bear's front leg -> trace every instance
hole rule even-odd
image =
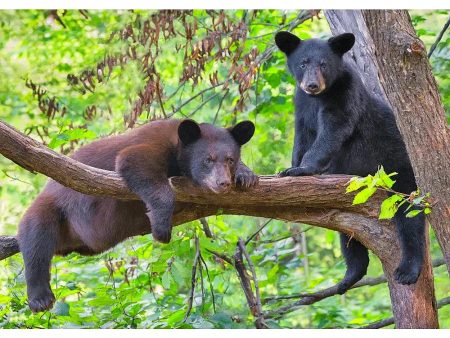
[[[146,214],[150,220],[153,238],[159,242],[164,243],[169,243],[171,239],[172,223],[172,217],[175,205],[175,195],[169,184],[163,184],[157,188],[155,186],[152,196],[146,198],[149,202],[145,202],[149,211]]]
[[[304,176],[308,175],[321,174],[325,172],[329,169],[331,162],[339,153],[345,141],[353,134],[355,127],[355,122],[347,118],[343,112],[337,111],[330,111],[324,110],[320,112],[318,132],[317,136],[310,148],[306,152],[302,158],[300,165],[282,171],[278,176]]]
[[[169,184],[167,175],[168,171],[169,153],[169,149],[165,149],[159,145],[155,146],[145,145],[134,145],[126,148],[119,153],[116,160],[116,170],[124,180],[131,191],[140,197],[145,204],[148,211],[146,214],[150,220],[153,238],[158,241],[164,243],[169,243],[171,238],[172,223],[172,219],[175,203],[175,195]]]
[[[235,184],[242,187],[249,188],[254,186],[258,183],[259,179],[258,175],[257,175],[250,169],[240,161],[239,162],[239,163],[236,170],[235,177]]]
[[[294,176],[307,176],[321,173],[319,169],[312,166],[299,166],[297,167],[293,167],[286,169],[282,171],[278,174],[279,177]]]

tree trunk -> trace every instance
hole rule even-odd
[[[412,164],[418,185],[422,192],[429,192],[437,202],[428,218],[435,232],[445,258],[448,272],[450,273],[450,132],[445,117],[445,113],[434,77],[433,77],[424,44],[416,35],[407,10],[394,11],[372,10],[339,11],[329,10],[325,14],[333,33],[352,32],[356,37],[356,45],[353,52],[348,56],[353,59],[365,82],[375,95],[387,98],[395,114],[397,123],[406,145]]]
[[[398,126],[405,141],[419,187],[425,192],[431,192],[434,197],[439,199],[439,205],[434,208],[430,219],[444,254],[448,268],[450,264],[450,235],[448,226],[450,174],[448,167],[450,160],[450,145],[442,107],[436,85],[422,43],[417,38],[406,11],[346,11],[328,10],[324,12],[334,35],[351,31],[356,37],[356,44],[352,52],[347,56],[347,60],[351,60],[361,75],[366,85],[373,94],[389,102],[395,113]],[[438,324],[433,278],[427,238],[427,253],[424,267],[419,280],[414,286],[406,287],[398,285],[392,278],[392,261],[382,261],[389,285],[392,305],[396,327],[401,328],[437,328]],[[431,157],[424,158],[427,152]]]

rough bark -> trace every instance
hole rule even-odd
[[[422,191],[428,191],[440,200],[439,206],[435,207],[430,219],[449,267],[450,237],[448,226],[448,214],[450,178],[448,166],[450,157],[446,155],[450,150],[442,106],[436,84],[432,75],[423,45],[415,34],[406,11],[348,11],[328,10],[324,12],[334,35],[351,31],[356,37],[356,44],[350,57],[371,91],[380,98],[387,99],[394,111],[397,123],[407,146],[408,153],[412,162],[417,182]],[[428,250],[429,243],[427,237],[427,255],[420,281],[414,285],[421,298],[421,302],[412,302],[404,293],[404,289],[398,289],[391,273],[386,270],[392,262],[385,261],[383,265],[389,285],[392,305],[397,328],[429,328],[438,327],[438,323],[431,262]],[[431,162],[424,156],[428,151],[433,158]],[[442,147],[446,147],[446,152],[442,152]]]
[[[400,259],[399,245],[393,224],[389,222],[379,222],[377,218],[380,201],[385,197],[384,193],[377,193],[366,205],[352,205],[353,195],[345,193],[345,188],[350,176],[340,175],[325,176],[276,178],[268,176],[261,177],[259,185],[247,191],[235,189],[228,194],[217,195],[198,188],[185,178],[177,177],[171,179],[171,184],[176,194],[177,205],[174,215],[174,225],[183,223],[218,213],[255,216],[280,219],[292,222],[301,222],[347,233],[361,242],[371,250],[381,259],[390,287],[395,290],[393,298],[393,308],[397,327],[433,327],[430,323],[423,320],[423,313],[418,313],[413,309],[422,309],[426,314],[430,306],[429,290],[424,289],[423,285],[429,285],[429,273],[422,273],[417,284],[413,286],[398,285],[392,278],[394,270]],[[69,187],[82,193],[109,196],[127,199],[139,198],[131,193],[116,173],[93,168],[77,162],[63,155],[59,155],[0,121],[0,152],[13,161],[29,170],[40,172]],[[11,243],[11,238],[2,237],[0,243]],[[13,244],[10,254],[15,254],[19,250]]]

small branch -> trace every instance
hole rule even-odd
[[[9,236],[0,236],[0,260],[2,260],[15,254],[19,252],[20,252],[19,246],[17,241],[15,237]]]
[[[194,238],[195,244],[195,248],[196,250],[192,267],[191,286],[190,294],[188,300],[188,308],[185,315],[183,322],[187,322],[186,321],[189,316],[192,309],[193,302],[196,283],[196,278],[197,266],[199,263],[200,251],[199,240],[197,235],[196,234]]]
[[[216,122],[221,108],[224,101],[227,95],[228,95],[230,91],[231,90],[227,88],[224,95],[222,97],[219,103],[218,108],[214,117],[212,124],[215,125]]]
[[[250,279],[245,267],[243,260],[243,254],[239,244],[236,247],[236,251],[233,257],[234,266],[238,274],[239,279],[243,290],[247,300],[247,303],[253,316],[257,318],[258,314],[256,299],[251,287]]]
[[[210,276],[208,267],[200,251],[200,259],[203,264],[204,265],[208,280],[209,283],[212,300],[214,314],[216,311],[215,296],[214,291]]]
[[[245,242],[245,246],[246,245],[259,233],[274,219],[270,219],[264,223],[257,231],[250,236],[249,236]]]
[[[392,317],[375,322],[374,322],[365,326],[361,327],[361,329],[377,329],[388,326],[394,324],[394,319],[395,318]],[[450,297],[447,297],[442,299],[437,302],[437,308],[439,309],[446,305],[450,305]]]
[[[206,104],[219,95],[219,92],[212,95],[205,100],[204,99],[198,107],[197,107],[191,112],[187,115],[185,116],[189,118],[193,116]]]
[[[281,307],[273,311],[268,312],[264,314],[264,318],[276,318],[288,313],[296,310],[302,306],[306,305],[310,305],[324,299],[338,294],[337,291],[337,285],[312,293],[304,293],[289,295],[271,297],[267,297],[262,301],[265,303],[272,301],[300,298],[298,301],[292,303]],[[353,289],[365,286],[375,286],[386,282],[387,280],[385,276],[381,276],[373,278],[367,277],[354,284],[350,289]],[[439,258],[433,261],[433,267],[441,266],[445,264],[444,258]]]
[[[167,115],[165,111],[164,106],[160,93],[159,80],[156,84],[156,92],[159,104],[163,114],[164,118],[167,118]]]
[[[168,115],[169,118],[176,114],[178,112],[185,106],[191,102],[198,97],[207,92],[225,84],[225,82],[221,82],[216,84],[202,90],[182,103],[176,108],[173,109],[172,113]]]
[[[297,235],[299,235],[305,233],[314,227],[309,226],[303,230],[294,234],[291,234],[277,238],[273,239],[261,240],[258,242],[264,244],[269,244],[274,243],[285,240],[291,238],[292,238]]]
[[[318,14],[321,11],[317,10],[304,10],[300,11],[296,18],[287,25],[282,26],[280,29],[275,32],[279,31],[285,28],[287,31],[291,31],[298,26],[307,20],[312,18],[313,16]],[[277,50],[277,45],[273,44],[269,47],[261,54],[260,55],[255,62],[256,64],[260,64],[264,62],[272,56],[273,52]]]
[[[359,329],[377,329],[388,326],[394,324],[394,319],[393,317],[389,317],[391,318],[384,319],[370,324],[362,327]]]
[[[435,41],[431,47],[429,52],[428,54],[428,58],[432,58],[431,57],[434,51],[440,42],[445,32],[448,28],[450,25],[450,15],[447,21],[444,25],[442,29],[437,37]]]
[[[241,251],[245,257],[247,261],[249,267],[252,274],[252,277],[255,289],[256,299],[256,308],[257,318],[255,324],[256,328],[262,329],[263,328],[268,328],[264,321],[264,318],[262,312],[262,307],[260,294],[259,287],[257,279],[256,271],[249,255],[246,249],[244,241],[239,237],[238,244]],[[271,221],[269,220],[266,225]]]
[[[234,266],[234,264],[231,258],[225,255],[214,251],[209,249],[205,249],[209,252],[219,258],[231,265]]]
[[[202,227],[206,237],[209,238],[214,238],[214,236],[211,230],[210,229],[209,225],[206,219],[207,218],[202,217],[201,219],[200,217],[200,222],[202,225]]]

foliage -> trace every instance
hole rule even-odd
[[[193,116],[196,120],[225,125],[248,118],[256,123],[256,136],[243,149],[243,161],[260,174],[271,174],[288,167],[293,139],[292,97],[294,90],[293,78],[287,73],[283,54],[272,48],[274,31],[288,28],[307,12],[274,10],[242,11],[212,11],[196,10],[187,12],[125,11],[0,11],[0,118],[60,152],[69,153],[94,138],[119,132],[153,118]],[[57,299],[54,309],[43,314],[32,314],[27,306],[22,257],[18,255],[0,262],[0,328],[79,328],[252,328],[254,323],[235,270],[211,251],[233,256],[239,236],[246,239],[264,224],[266,220],[240,216],[219,215],[206,219],[215,238],[206,237],[201,223],[197,221],[177,227],[171,244],[163,245],[153,242],[151,235],[133,238],[100,255],[86,258],[75,254],[53,258],[51,283]],[[247,245],[258,279],[262,298],[319,290],[332,285],[344,275],[345,268],[337,234],[331,231],[272,220]],[[334,296],[266,323],[271,327],[320,328],[356,327],[391,315],[387,285],[354,289],[344,296]],[[14,234],[22,214],[45,183],[45,176],[32,174],[0,157],[0,233]],[[445,105],[449,111],[448,68],[449,40],[444,39],[433,56],[432,63]],[[435,41],[430,38],[439,31],[444,12],[413,12],[418,29],[428,46]],[[330,36],[326,20],[314,18],[296,26],[293,31],[302,38]],[[191,287],[192,267],[196,254],[195,236],[199,237],[199,246],[203,261],[198,266],[192,311],[184,322]],[[435,270],[438,299],[450,291],[444,269]],[[376,276],[383,273],[377,258],[373,256],[368,275]],[[441,309],[441,327],[450,327],[448,310]],[[262,304],[265,311],[276,309],[284,301],[275,301]],[[440,250],[432,239],[432,252],[436,257]],[[160,35],[152,35],[157,27]]]
[[[354,197],[353,204],[360,204],[364,203],[378,190],[383,190],[389,192],[390,196],[383,201],[380,207],[380,212],[379,219],[392,219],[400,207],[406,203],[410,203],[409,204],[404,212],[408,211],[405,217],[412,217],[416,216],[422,212],[425,214],[431,213],[431,204],[429,200],[430,196],[429,193],[421,196],[419,190],[412,192],[409,194],[400,193],[392,189],[395,181],[390,178],[398,174],[396,173],[386,174],[386,173],[382,165],[374,175],[369,175],[365,177],[353,177],[348,184],[346,191],[348,193],[360,190]],[[417,207],[410,211],[409,211],[412,207]]]

